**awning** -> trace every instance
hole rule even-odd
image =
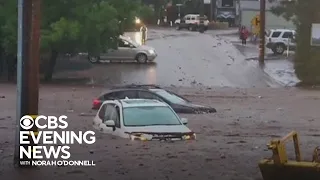
[[[232,11],[218,11],[217,15],[217,19],[218,18],[231,19],[229,18],[234,19],[235,17],[235,13]]]

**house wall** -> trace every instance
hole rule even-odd
[[[295,25],[290,21],[285,20],[283,17],[279,17],[273,14],[269,11],[266,11],[266,28],[267,30],[272,29],[278,29],[282,28],[287,29],[295,29]],[[248,29],[252,29],[251,21],[257,14],[261,14],[259,10],[241,10],[240,15],[240,22],[242,26],[246,26]]]
[[[239,1],[237,0],[233,0],[233,6],[226,7],[222,7],[222,1],[224,0],[215,0],[215,4],[214,13],[215,19],[213,20],[217,20],[217,17],[219,13],[224,12],[233,12],[231,13],[235,16],[233,24],[234,22],[235,24],[233,25],[239,25],[240,21],[239,7],[240,5],[239,6]],[[214,3],[214,0],[213,1]]]
[[[216,7],[219,8],[223,8],[222,5],[222,1],[224,0],[216,0]],[[234,0],[232,1],[234,2],[233,5],[235,6],[226,7],[229,8],[236,8],[236,2],[238,1]]]

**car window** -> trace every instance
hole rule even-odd
[[[187,18],[186,16],[186,20],[190,20],[190,19],[189,15]]]
[[[181,123],[179,119],[172,109],[166,106],[162,107],[156,107],[153,106],[149,107],[128,107],[123,109],[123,120],[124,126],[146,126],[165,125],[181,125]]]
[[[105,113],[106,107],[106,105],[103,105],[100,109],[100,110],[98,115],[100,119],[104,122]]]
[[[129,38],[125,40],[124,41],[134,46],[135,47],[139,47],[140,45],[136,42],[134,41],[130,38]]]
[[[131,44],[128,42],[124,40],[120,39],[119,39],[118,43],[118,47],[131,47]]]
[[[119,99],[123,99],[127,98],[132,99],[137,98],[137,94],[136,91],[130,90],[126,91],[119,91],[114,93],[114,97],[118,98]]]
[[[112,104],[107,104],[105,110],[104,119],[103,117],[104,122],[108,120],[112,120],[114,119],[111,119],[112,115],[112,114],[114,110],[113,111],[114,105]]]
[[[112,93],[108,93],[102,96],[103,97],[99,100],[114,100],[115,98],[115,94],[113,91]]]
[[[114,120],[115,124],[115,127],[120,128],[120,111],[118,106],[114,106],[113,109],[111,116],[111,119]]]
[[[282,37],[283,38],[293,38],[293,33],[291,32],[285,32]]]
[[[196,20],[196,17],[191,17],[191,20]]]
[[[114,104],[107,104],[107,107],[106,108],[104,121],[111,120],[113,120],[115,122],[115,126],[119,128],[120,128],[120,114],[119,107],[118,107]]]
[[[271,37],[276,38],[280,36],[282,32],[280,31],[274,31],[271,36]]]
[[[161,101],[163,100],[156,95],[152,93],[145,91],[139,91],[139,98],[144,99],[155,99]]]
[[[158,95],[162,97],[168,101],[173,104],[182,104],[182,105],[187,103],[189,102],[188,100],[173,93],[165,90],[154,90],[154,92]]]

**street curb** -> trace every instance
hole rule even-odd
[[[287,87],[287,85],[279,81],[274,78],[268,73],[266,72],[264,68],[262,70],[261,68],[259,69],[263,71],[261,72],[266,75],[271,81],[281,86],[286,87]],[[252,57],[250,58],[244,58],[244,59],[246,62],[250,62],[252,60],[258,60],[258,58],[256,57]],[[241,54],[245,57],[241,51],[239,49],[235,47],[233,43],[232,43],[235,49]],[[249,63],[250,66],[254,66],[255,68],[259,68],[257,67],[253,63]]]
[[[292,60],[289,56],[289,59],[280,59],[283,57],[271,57],[265,56],[265,58],[263,59],[268,60],[285,60],[292,61]],[[251,60],[259,60],[259,57],[248,57],[250,58],[246,58],[244,59],[248,61]]]

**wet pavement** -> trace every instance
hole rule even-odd
[[[288,53],[286,52],[282,55],[274,55],[272,51],[270,49],[266,49],[265,64],[264,69],[263,69],[266,74],[279,83],[284,86],[294,86],[301,81],[296,77],[295,73],[293,61],[294,52],[290,52]],[[258,44],[250,43],[250,42],[246,45],[245,46],[241,45],[241,44],[238,37],[234,35],[229,35],[225,36],[219,36],[222,38],[231,43],[245,56],[247,60],[252,62],[253,63],[258,64],[259,50],[259,46]]]
[[[195,86],[244,87],[279,87],[280,85],[263,71],[258,68],[256,64],[246,60],[247,57],[234,47],[232,43],[218,36],[220,34],[229,34],[234,31],[208,31],[203,34],[197,32],[181,31],[177,31],[173,29],[166,29],[154,30],[150,29],[148,33],[147,45],[154,47],[158,55],[156,59],[156,63],[147,64],[125,63],[108,63],[93,65],[88,63],[86,59],[82,59],[78,62],[88,64],[88,69],[66,72],[59,72],[54,76],[57,78],[83,76],[88,77],[90,82],[94,84],[116,85],[136,83],[140,84],[144,83],[153,84],[157,84],[163,86],[179,86],[190,87]],[[139,33],[132,32],[125,34],[133,39],[139,39]],[[71,68],[76,68],[76,65]]]

